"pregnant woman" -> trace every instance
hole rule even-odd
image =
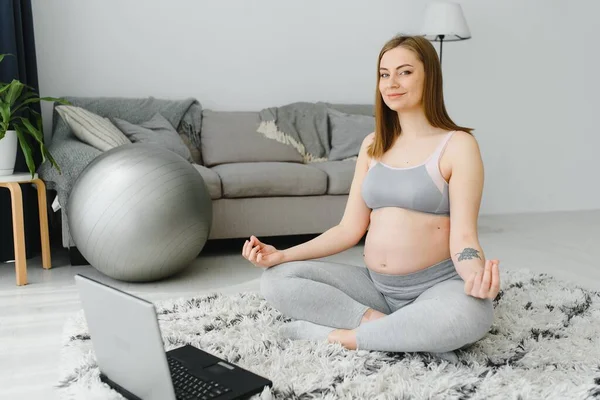
[[[471,129],[456,125],[447,114],[443,100],[441,67],[435,49],[424,37],[398,36],[386,43],[379,54],[375,107],[376,129],[364,139],[360,149],[347,204],[340,223],[312,240],[284,250],[279,250],[251,236],[243,246],[242,255],[254,265],[265,269],[261,279],[261,291],[268,302],[286,316],[297,320],[282,327],[282,333],[292,339],[326,340],[339,343],[349,349],[448,354],[453,357],[452,351],[473,344],[487,333],[493,321],[493,300],[500,290],[499,260],[486,260],[478,239],[477,223],[483,188],[483,165],[477,141],[470,133]],[[356,245],[366,233],[363,258],[367,268],[315,260],[341,252]]]

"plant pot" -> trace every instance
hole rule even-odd
[[[4,138],[0,139],[0,176],[12,175],[14,171],[17,153],[17,141],[18,143],[16,132],[13,130],[7,130]]]

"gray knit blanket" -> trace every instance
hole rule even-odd
[[[298,102],[278,107],[265,108],[259,112],[260,123],[257,131],[266,137],[294,147],[302,156],[305,163],[326,161],[330,151],[327,108],[328,104],[320,102],[315,103],[303,102]]]
[[[152,98],[84,97],[64,97],[75,106],[81,107],[106,118],[118,118],[137,124],[150,120],[158,111],[180,132],[187,135],[193,145],[200,147],[200,134],[202,118],[202,106],[194,97],[183,100],[169,100]],[[46,183],[48,189],[56,190],[59,203],[63,210],[63,219],[68,208],[68,199],[73,186],[81,173],[92,160],[103,152],[79,140],[54,109],[53,117],[52,134],[48,149],[61,169],[61,174],[47,162],[43,163],[37,171],[39,175]]]

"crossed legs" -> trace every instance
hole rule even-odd
[[[424,291],[411,303],[397,310],[391,310],[385,298],[376,288],[365,268],[319,261],[288,262],[264,271],[261,283],[261,291],[269,303],[285,315],[300,321],[292,323],[291,329],[295,338],[322,339],[340,343],[350,349],[357,349],[404,352],[448,352],[472,343],[484,336],[491,326],[493,318],[492,301],[473,298],[464,293],[462,279],[452,279],[439,283]]]

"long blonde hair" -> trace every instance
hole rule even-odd
[[[447,112],[444,104],[442,74],[438,56],[432,44],[425,38],[421,36],[405,36],[401,35],[393,38],[386,43],[380,51],[377,66],[377,81],[375,99],[375,137],[368,149],[368,156],[376,159],[381,157],[392,145],[395,139],[401,132],[401,128],[397,114],[386,105],[379,90],[380,73],[379,69],[383,55],[388,51],[397,47],[402,47],[413,51],[424,65],[423,105],[425,116],[429,123],[434,127],[451,131],[458,130],[470,133],[474,129],[458,126],[452,121]]]

